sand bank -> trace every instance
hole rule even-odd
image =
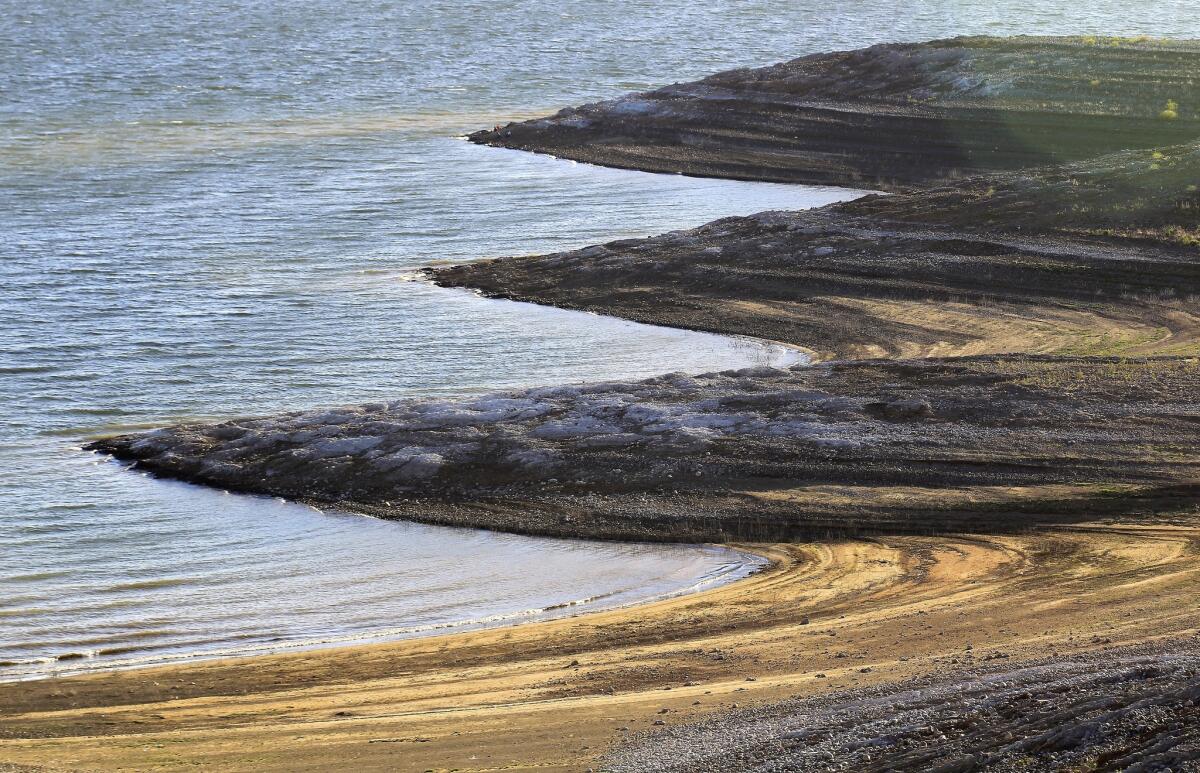
[[[718,710],[799,696],[812,696],[990,662],[1069,654],[1196,634],[1200,619],[1195,600],[1200,592],[1200,519],[1193,515],[1155,523],[1097,523],[1003,537],[903,537],[752,547],[775,560],[771,569],[746,580],[705,593],[585,617],[397,643],[0,686],[2,760],[70,769],[185,769],[201,763],[213,769],[312,770],[353,767],[364,770],[584,770],[614,742],[662,722],[672,725]]]

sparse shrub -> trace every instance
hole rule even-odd
[[[1174,99],[1169,99],[1166,103],[1165,109],[1160,112],[1159,117],[1164,120],[1176,120],[1178,117],[1178,104]]]

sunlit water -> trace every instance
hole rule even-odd
[[[475,297],[408,281],[415,268],[435,262],[547,251],[689,226],[728,214],[819,205],[851,194],[834,190],[710,181],[616,171],[469,145],[456,136],[494,123],[734,66],[762,64],[820,50],[965,33],[1061,32],[1196,35],[1190,3],[1155,3],[1153,14],[1131,14],[1128,3],[1094,2],[1084,11],[1066,3],[868,1],[851,3],[453,2],[129,2],[48,0],[8,6],[0,17],[0,238],[0,659],[0,679],[184,657],[386,637],[475,621],[504,621],[576,601],[575,611],[678,591],[745,572],[749,564],[731,552],[708,548],[574,543],[390,523],[151,480],[77,450],[82,437],[181,420],[424,394],[466,394],[507,386],[742,366],[781,355],[762,346]]]

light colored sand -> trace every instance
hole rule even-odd
[[[1017,659],[1092,649],[1197,631],[1200,626],[1200,515],[1151,526],[1082,525],[1025,536],[950,538],[897,537],[820,544],[752,546],[776,561],[771,569],[743,581],[702,594],[565,620],[381,645],[209,663],[0,687],[0,760],[13,763],[102,770],[461,770],[585,770],[615,739],[659,721],[675,723],[717,708],[829,691],[941,670],[999,654]]]

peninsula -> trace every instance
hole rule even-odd
[[[1037,770],[1200,769],[1200,455],[1200,102],[1200,43],[1102,38],[955,39],[813,56],[758,70],[738,70],[471,135],[473,141],[631,169],[887,190],[816,210],[726,218],[695,229],[550,255],[489,260],[432,270],[428,278],[444,286],[677,327],[770,339],[807,349],[813,364],[583,385],[555,385],[457,401],[401,401],[182,426],[94,441],[93,447],[161,476],[343,507],[385,517],[557,536],[736,543],[772,558],[768,571],[712,592],[579,618],[385,645],[0,686],[2,752],[16,762],[116,769],[135,760],[176,768],[193,761],[294,770],[353,764],[358,768],[587,770]]]

